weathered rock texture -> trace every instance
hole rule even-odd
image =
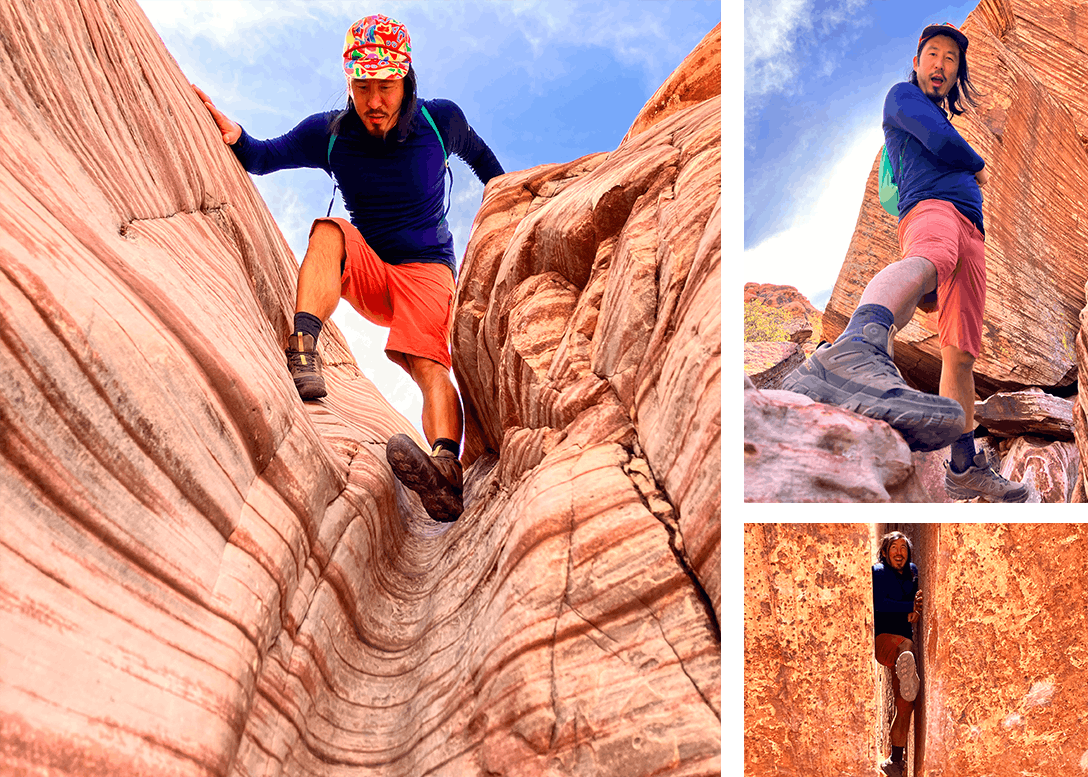
[[[488,206],[462,288],[461,328],[482,306],[508,310],[467,353],[454,352],[460,375],[475,376],[486,351],[490,383],[462,382],[476,422],[464,518],[450,527],[436,526],[393,478],[384,460],[384,441],[395,432],[414,433],[360,373],[335,326],[322,338],[330,395],[323,403],[301,404],[282,362],[298,267],[259,197],[134,2],[0,3],[0,354],[6,367],[0,399],[0,773],[47,775],[379,775],[712,774],[720,772],[720,523],[719,466],[720,274],[718,100],[678,111],[609,154],[500,179],[486,191]],[[561,352],[554,316],[591,277],[587,299]],[[547,199],[508,214],[500,205],[523,197],[526,179],[551,188]],[[517,219],[532,207],[535,237],[505,252]],[[571,366],[547,384],[547,364]],[[509,253],[497,280],[487,263]],[[628,274],[622,301],[614,279]]]
[[[1084,25],[1084,3],[1070,0],[1043,3],[1026,0],[983,0],[962,25],[971,40],[969,73],[982,94],[978,106],[952,122],[986,161],[991,181],[983,188],[989,287],[984,314],[983,352],[975,367],[977,386],[982,395],[1032,386],[1066,386],[1076,379],[1074,344],[1088,270],[1088,206],[1079,183],[1088,177],[1088,93],[1083,88],[1088,72],[1088,25]],[[876,194],[877,162],[873,164],[854,236],[825,313],[825,340],[840,334],[869,280],[884,266],[900,258],[895,220],[882,209]],[[937,390],[940,366],[936,313],[919,313],[897,337],[896,363],[912,383],[927,390]]]
[[[818,310],[794,287],[786,285],[770,284],[746,283],[744,287],[744,301],[746,305],[754,300],[759,300],[784,314],[787,320],[784,328],[791,341],[800,343],[809,340],[818,340],[822,330],[822,313]]]
[[[902,436],[887,424],[846,410],[814,402],[806,396],[786,391],[760,390],[745,376],[744,405],[744,497],[746,502],[909,502],[929,501],[932,497],[916,476],[917,470],[910,450]]]
[[[746,342],[744,344],[744,371],[758,389],[779,389],[783,379],[804,362],[806,355],[801,345],[793,342]]]
[[[1031,391],[1001,392],[992,395],[984,401],[975,403],[975,420],[990,432],[998,436],[1013,437],[1029,433],[1070,441],[1074,439],[1074,429],[1072,417],[1073,402],[1036,389]]]
[[[863,524],[745,524],[744,549],[744,774],[761,776],[867,777],[875,772],[877,713],[870,567],[872,563],[870,525]]]
[[[746,525],[745,530],[745,773],[765,775],[856,775],[876,773],[875,764],[887,756],[888,703],[885,671],[873,659],[871,569],[882,532],[896,527],[912,538],[926,607],[915,629],[923,683],[916,705],[909,754],[909,774],[948,777],[1048,777],[1083,773],[1088,763],[1088,723],[1082,702],[1088,686],[1088,613],[1081,603],[1088,562],[1083,552],[1088,532],[1082,524],[949,524],[823,525]]]

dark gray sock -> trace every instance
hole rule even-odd
[[[311,335],[316,343],[323,325],[321,320],[311,314],[304,312],[299,312],[294,315],[293,329],[292,334],[300,332]]]
[[[965,433],[953,442],[951,448],[951,465],[954,472],[959,473],[965,472],[974,462],[974,458],[977,452],[975,446],[973,431]]]
[[[877,323],[889,330],[894,323],[894,317],[891,310],[881,305],[873,304],[866,304],[858,307],[853,314],[845,329],[836,342],[841,341],[846,338],[861,337],[863,328],[869,323]]]

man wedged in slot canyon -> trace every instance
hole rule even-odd
[[[875,655],[879,664],[893,668],[893,689],[895,712],[890,734],[892,753],[880,766],[883,773],[892,777],[904,777],[907,773],[905,762],[905,747],[915,700],[920,688],[912,639],[912,625],[919,620],[922,609],[922,592],[918,587],[918,569],[912,561],[912,547],[908,538],[900,532],[896,531],[883,535],[879,551],[879,561],[872,566],[874,609]]]

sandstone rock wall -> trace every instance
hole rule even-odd
[[[912,538],[926,604],[915,631],[922,680],[908,749],[910,775],[1044,777],[1081,773],[1088,762],[1088,724],[1081,701],[1088,690],[1088,614],[1080,601],[1088,564],[1081,549],[1088,537],[1083,524],[913,524],[836,525],[760,524],[745,527],[745,723],[746,769],[755,774],[871,774],[887,753],[888,673],[872,659],[872,606],[870,570],[882,532],[898,528]]]
[[[461,305],[518,305],[522,313],[568,302],[576,279],[594,278],[599,311],[585,307],[579,331],[588,341],[557,356],[554,321],[529,315],[455,359],[459,374],[473,374],[479,347],[508,354],[488,385],[473,384],[465,398],[482,424],[470,441],[466,515],[452,527],[435,526],[394,479],[384,461],[384,441],[395,432],[415,433],[363,377],[334,325],[322,338],[330,396],[320,403],[300,403],[282,362],[298,266],[259,197],[134,2],[0,3],[0,128],[0,353],[7,367],[0,397],[0,773],[52,775],[716,774],[720,771],[720,495],[713,482],[719,470],[720,244],[712,171],[721,163],[716,100],[676,112],[594,162],[618,176],[580,182],[583,194],[551,203],[582,228],[602,216],[615,257],[598,263],[605,251],[545,253],[526,243],[514,250],[533,286],[499,286],[468,256]],[[563,360],[595,367],[558,406],[535,371]],[[628,156],[662,162],[636,181],[661,199],[659,211],[629,208]],[[640,307],[630,307],[606,281],[605,264],[629,271]],[[520,197],[522,178],[508,175],[487,189],[491,204]],[[510,236],[485,230],[473,237],[478,252]],[[556,178],[549,168],[523,174],[530,181]],[[58,74],[57,51],[71,67]]]
[[[876,722],[875,663],[873,659],[870,526],[865,524],[746,524],[744,544],[745,587],[744,592],[744,773],[762,777],[804,775],[815,777],[850,777],[873,774],[876,761]]]

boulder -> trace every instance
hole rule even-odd
[[[460,287],[454,360],[472,419],[465,514],[455,525],[436,525],[388,470],[384,442],[396,432],[419,436],[363,376],[334,324],[319,338],[330,396],[302,404],[283,364],[298,265],[260,198],[135,1],[0,3],[4,67],[0,68],[0,353],[6,368],[0,387],[0,656],[0,773],[43,775],[266,775],[712,774],[721,772],[720,387],[720,98],[677,110],[609,154],[499,178],[489,186]],[[478,309],[503,312],[479,322]]]
[[[975,420],[992,434],[1004,437],[1015,437],[1025,435],[1035,435],[1070,441],[1074,439],[1073,413],[1073,402],[1044,392],[1037,389],[1014,392],[999,392],[980,402],[975,402]]]
[[[744,302],[746,306],[754,300],[759,300],[769,308],[779,311],[783,316],[785,334],[790,341],[800,343],[817,339],[822,329],[822,314],[794,287],[786,285],[746,283],[744,289]]]
[[[1071,442],[1049,440],[1037,437],[1027,436],[1016,438],[1003,458],[999,471],[1001,475],[1014,482],[1028,483],[1034,491],[1029,501],[1048,503],[1067,503],[1071,500],[1080,470],[1081,457],[1075,444]]]
[[[913,502],[927,500],[926,491],[916,478],[911,452],[900,434],[887,424],[843,409],[814,402],[806,396],[786,391],[761,391],[745,376],[744,407],[744,493],[746,502]]]
[[[1076,378],[1074,343],[1088,270],[1088,220],[1067,193],[1088,175],[1088,158],[1082,138],[1087,137],[1084,51],[1088,46],[1088,26],[1076,22],[1081,3],[1071,0],[1043,3],[1026,0],[983,0],[962,25],[971,42],[971,78],[982,94],[978,105],[952,122],[986,161],[991,181],[983,189],[989,285],[984,313],[983,351],[975,367],[977,387],[981,395],[1033,386],[1069,386]],[[866,187],[857,227],[824,315],[825,340],[840,334],[869,280],[883,267],[900,258],[895,220],[882,209],[877,196],[878,149],[874,149],[874,162]],[[918,313],[897,337],[896,362],[912,384],[935,393],[939,382],[940,362],[936,313]]]
[[[779,389],[784,378],[806,360],[805,352],[799,344],[791,342],[744,342],[744,370],[746,375],[751,378],[756,387],[762,389]]]

